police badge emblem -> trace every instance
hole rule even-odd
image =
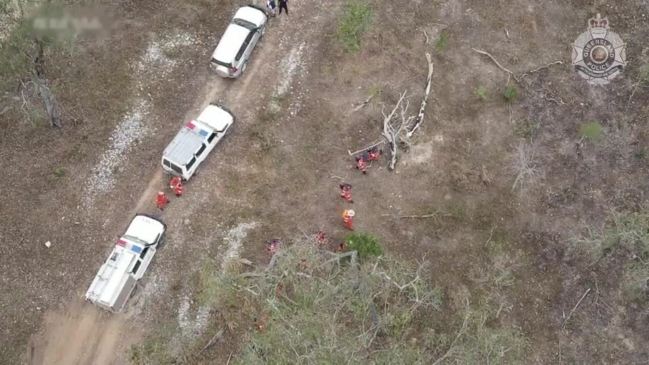
[[[591,84],[600,85],[606,84],[621,73],[626,63],[626,58],[625,45],[619,35],[609,30],[609,23],[607,18],[602,18],[599,13],[595,17],[590,19],[588,23],[588,30],[579,35],[573,45],[572,58],[572,62],[578,74],[585,79]]]

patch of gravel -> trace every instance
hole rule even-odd
[[[136,67],[139,75],[146,74],[154,74],[158,77],[165,77],[171,72],[176,65],[175,55],[180,54],[183,47],[193,46],[197,41],[196,37],[189,33],[181,32],[170,35],[164,36],[157,40],[150,42],[144,54],[138,62]],[[138,84],[140,87],[149,78],[139,77]]]
[[[189,296],[185,295],[181,299],[178,309],[177,319],[180,330],[180,335],[184,338],[194,338],[200,335],[203,331],[208,323],[210,311],[209,307],[205,306],[199,307],[194,316],[190,316],[190,309],[193,302]]]
[[[136,97],[138,101],[122,119],[109,138],[110,146],[102,155],[98,163],[93,169],[91,175],[86,184],[82,198],[83,208],[92,209],[97,195],[107,193],[115,186],[115,173],[120,167],[124,166],[129,152],[135,143],[153,131],[152,124],[147,118],[151,110],[146,91],[147,86],[157,79],[166,77],[173,69],[177,62],[171,56],[182,52],[182,48],[192,46],[197,42],[196,37],[189,33],[180,32],[160,37],[158,40],[151,41],[146,50],[135,65],[135,77]]]
[[[122,166],[123,166],[129,151],[135,143],[147,135],[149,128],[145,125],[144,120],[149,113],[150,108],[147,102],[141,99],[133,109],[124,116],[109,138],[110,146],[101,156],[99,163],[93,168],[92,173],[84,189],[83,204],[86,209],[92,208],[96,194],[105,193],[114,187],[115,183],[114,172]]]
[[[221,267],[224,271],[227,266],[232,261],[240,258],[240,252],[243,239],[247,236],[248,232],[249,231],[259,225],[255,222],[251,222],[249,223],[240,223],[235,227],[229,230],[227,234],[224,238],[227,248],[224,255]]]
[[[281,96],[287,93],[289,90],[294,77],[298,70],[301,70],[303,66],[303,54],[306,45],[303,41],[299,46],[293,47],[287,56],[281,61],[280,66],[281,73],[280,82],[275,92],[275,96]]]

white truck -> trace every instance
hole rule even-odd
[[[234,116],[224,107],[213,103],[206,107],[197,118],[186,123],[174,138],[164,150],[161,162],[164,170],[173,175],[179,176],[184,180],[189,180],[194,174],[201,163],[223,137],[234,122]]]
[[[113,312],[118,312],[122,310],[135,287],[138,280],[142,278],[153,258],[159,245],[163,242],[166,229],[166,224],[152,217],[142,214],[137,214],[131,222],[123,236],[119,238],[108,259],[100,268],[85,295],[85,299],[106,310]]]

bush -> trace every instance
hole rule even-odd
[[[507,102],[511,102],[515,101],[518,95],[518,92],[515,86],[511,85],[507,85],[503,93],[504,98]]]
[[[447,48],[448,44],[448,33],[444,31],[440,33],[440,35],[435,44],[435,50],[441,53]]]
[[[603,133],[603,129],[600,123],[595,121],[584,123],[584,124],[580,125],[579,129],[579,133],[580,137],[592,141],[598,141],[602,139]]]
[[[361,233],[354,233],[347,236],[345,240],[348,247],[351,250],[357,251],[360,258],[366,258],[372,256],[376,257],[381,256],[383,252],[382,248],[375,237],[369,234]]]
[[[367,3],[355,0],[348,3],[345,7],[344,14],[338,26],[337,37],[347,52],[355,52],[360,50],[361,42],[361,37],[366,30],[370,23],[372,18],[372,10]]]
[[[486,101],[487,99],[488,94],[487,89],[483,86],[481,85],[476,88],[474,92],[475,92],[476,96],[478,96],[482,101]]]

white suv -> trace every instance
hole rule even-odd
[[[250,56],[258,41],[264,33],[267,20],[267,16],[264,10],[252,5],[248,5],[238,9],[232,21],[227,28],[212,55],[211,61],[211,65],[219,76],[230,78],[237,78],[242,74],[246,67]]]
[[[223,137],[234,122],[234,116],[225,108],[216,104],[209,104],[196,119],[188,122],[178,133],[165,149],[162,158],[162,166],[164,170],[174,175],[179,176],[184,180],[189,180],[196,171],[199,165],[207,156],[215,146]]]

